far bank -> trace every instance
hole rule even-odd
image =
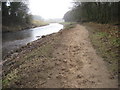
[[[19,25],[12,25],[10,26],[2,25],[2,32],[14,32],[22,30],[24,30],[32,28],[44,26],[49,25],[49,23],[44,23],[46,22],[42,23],[34,22],[33,24],[29,24]]]

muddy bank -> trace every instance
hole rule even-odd
[[[5,57],[5,62],[3,66],[3,87],[29,88],[117,88],[117,79],[113,78],[111,78],[111,76],[102,58],[96,54],[96,52],[92,46],[92,45],[89,39],[89,35],[88,31],[84,26],[80,25],[76,25],[74,28],[62,30],[60,32],[53,34],[45,36],[42,38],[38,40],[28,44],[28,45],[23,47],[10,56],[6,58]]]

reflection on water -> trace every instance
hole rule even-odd
[[[38,39],[39,38],[43,35],[46,35],[57,32],[64,27],[63,26],[63,25],[56,23],[52,23],[46,26],[39,27],[26,30],[14,32],[10,32],[4,33],[2,35],[2,42],[3,56],[9,52],[10,51],[18,48],[22,46],[27,44],[28,43]]]

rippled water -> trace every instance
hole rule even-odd
[[[46,35],[57,32],[64,27],[63,26],[63,25],[56,23],[52,23],[46,26],[39,27],[26,30],[21,31],[13,32],[2,33],[2,46],[3,56],[12,50],[14,50],[22,46],[27,44],[28,43],[36,40],[42,36],[42,35]]]

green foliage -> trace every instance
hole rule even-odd
[[[22,2],[11,2],[9,3],[11,4],[7,5],[8,2],[2,2],[2,24],[8,26],[17,25],[21,25],[30,24],[31,23],[31,19],[32,19],[31,15],[28,14],[28,8],[26,4]]]
[[[119,22],[118,19],[120,16],[118,12],[118,10],[120,2],[75,2],[75,5],[73,9],[67,12],[64,16],[64,20],[68,22],[73,22],[71,21],[80,22],[87,22],[91,21],[101,23],[112,23],[110,22],[114,23],[118,23]]]
[[[13,82],[13,80],[18,78],[17,75],[18,72],[16,68],[15,70],[10,73],[4,78],[2,82],[3,86],[4,87],[8,85],[12,80]]]
[[[106,37],[108,34],[104,32],[98,32],[96,35],[99,37]]]

